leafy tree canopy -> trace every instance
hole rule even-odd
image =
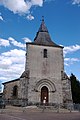
[[[72,94],[73,103],[77,103],[75,104],[80,103],[80,84],[79,79],[78,81],[76,77],[72,72],[70,78],[71,82],[71,86]]]

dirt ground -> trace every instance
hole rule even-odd
[[[0,108],[0,120],[80,120],[80,112],[75,111],[71,112],[63,112],[65,113],[61,112],[59,113],[55,112],[49,111],[44,110],[44,112],[41,110],[39,110],[31,108],[26,111],[24,108],[19,108],[21,107],[17,108],[19,107],[8,107],[4,110],[1,110]]]

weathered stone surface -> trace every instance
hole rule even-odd
[[[28,60],[27,59],[28,63],[28,68],[30,71],[29,81],[28,90],[28,101],[33,102],[41,102],[41,88],[44,86],[48,87],[49,91],[49,100],[48,102],[58,103],[62,103],[63,101],[62,90],[61,71],[63,71],[63,56],[61,55],[62,51],[62,48],[48,47],[36,45],[32,46],[34,45],[28,45],[28,49],[29,53],[27,54]],[[47,58],[44,58],[43,55],[43,50],[46,49],[47,49],[48,54]],[[40,83],[39,84],[37,88],[38,93],[33,89],[35,89],[38,82]],[[55,87],[55,91],[51,89],[51,85],[52,86],[54,85]],[[38,81],[44,81],[41,83]],[[46,83],[45,81],[46,79]],[[52,91],[54,92],[51,92]]]
[[[13,80],[12,82],[10,81],[11,82],[6,82],[4,85],[4,89],[3,94],[4,96],[3,97],[7,100],[13,99],[13,87],[16,86],[19,86],[19,79],[17,80]],[[19,91],[19,87],[18,87],[18,91]]]

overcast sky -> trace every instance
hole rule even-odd
[[[80,80],[80,0],[33,0],[0,0],[0,82],[3,82],[15,79],[20,77],[21,73],[24,71],[25,67],[25,50],[26,52],[25,43],[27,42],[31,42],[33,41],[41,23],[42,16],[44,16],[46,27],[47,25],[48,30],[53,41],[58,44],[64,46],[64,67],[67,74],[70,75],[72,71],[72,73]]]

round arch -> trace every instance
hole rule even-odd
[[[56,88],[53,82],[47,79],[44,79],[40,80],[36,83],[35,90],[40,91],[42,90],[40,89],[44,86],[46,86],[48,88],[49,92],[55,92],[56,90]]]
[[[40,92],[38,93],[39,97],[40,98],[38,98],[41,103],[42,101],[43,103],[44,99],[47,104],[50,100],[52,95],[56,90],[56,88],[53,82],[47,79],[42,79],[38,81],[35,86],[35,91]]]

